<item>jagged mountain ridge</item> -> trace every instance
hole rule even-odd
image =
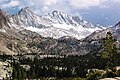
[[[72,16],[59,11],[54,10],[52,13],[48,13],[48,15],[43,16],[43,17],[52,21],[52,22],[58,24],[56,23],[62,24],[66,24],[70,25],[77,26],[83,23],[87,23],[86,22],[82,20],[82,19],[77,16]],[[89,27],[90,27],[90,26],[89,25]]]
[[[34,31],[45,37],[49,37],[58,38],[65,36],[72,36],[77,38],[78,39],[84,38],[89,35],[93,32],[97,30],[101,30],[104,28],[100,27],[95,27],[90,23],[89,23],[86,21],[76,16],[72,16],[59,11],[52,11],[54,12],[47,14],[49,15],[42,16],[36,15],[30,8],[26,7],[26,8],[21,9],[18,13],[12,16],[10,21],[12,21],[10,22],[14,24],[12,25],[19,25],[21,27],[25,28],[29,30]]]
[[[92,44],[91,44],[87,42],[83,42],[72,37],[62,37],[58,39],[48,38],[43,37],[37,33],[35,32],[29,31],[31,30],[27,30],[19,25],[24,23],[20,23],[19,20],[21,21],[22,19],[19,18],[14,15],[7,14],[4,14],[4,11],[0,11],[0,29],[0,54],[14,55],[21,54],[19,55],[28,54],[42,54],[47,55],[45,54],[60,55],[84,55],[88,53],[89,53],[92,48]],[[22,14],[23,13],[19,13],[15,15]],[[27,25],[29,24],[27,23],[26,23]]]
[[[100,31],[96,31],[94,32],[90,35],[85,38],[88,38],[88,40],[91,39],[96,39],[97,40],[98,39],[105,38],[107,32],[111,32],[113,36],[117,38],[119,41],[120,39],[119,40],[120,28],[120,20],[118,23],[117,21],[117,25],[116,23],[113,27],[110,27],[106,29]]]
[[[83,55],[88,53],[92,50],[96,48],[97,48],[98,45],[94,45],[93,43],[88,41],[94,39],[94,38],[99,39],[94,36],[97,35],[102,36],[111,29],[112,32],[113,28],[106,29],[102,31],[97,31],[95,32],[83,40],[77,40],[76,38],[72,37],[65,36],[58,39],[50,38],[46,38],[39,35],[40,33],[38,34],[25,29],[26,28],[31,27],[29,26],[30,24],[32,28],[37,27],[38,31],[42,28],[44,33],[45,31],[44,29],[48,30],[48,32],[46,32],[46,34],[53,35],[53,34],[49,32],[51,30],[54,34],[58,36],[60,29],[62,33],[66,32],[66,29],[61,28],[63,29],[56,28],[56,27],[52,25],[54,22],[47,18],[43,18],[43,16],[34,15],[30,16],[32,14],[28,14],[28,12],[29,8],[27,8],[27,12],[26,9],[23,9],[18,13],[14,15],[7,14],[7,15],[2,13],[5,13],[2,11],[0,11],[0,19],[1,19],[0,23],[1,27],[0,32],[0,43],[2,46],[2,48],[0,50],[2,52],[4,52],[8,54],[10,53],[13,54],[29,54],[33,53],[38,54],[46,54],[71,55]],[[119,32],[119,26],[117,24],[118,27],[114,27],[114,30],[118,30]],[[39,21],[35,22],[35,20],[39,20],[41,21],[39,24]],[[71,35],[69,36],[72,36],[72,33],[67,30]],[[71,23],[70,24],[69,22],[68,27],[69,25],[73,27]],[[57,32],[59,32],[58,33],[54,33],[54,30]],[[79,27],[81,28],[80,26],[76,26],[74,27]],[[75,31],[73,32],[77,34],[77,32]],[[117,31],[113,31],[117,34]],[[84,28],[85,29],[91,29],[89,28]],[[28,18],[29,16],[29,19],[26,19],[26,17]],[[103,34],[100,33],[103,32]],[[88,40],[84,40],[87,39],[89,39]],[[42,30],[41,32],[42,35]],[[31,22],[32,20],[32,24]],[[83,29],[83,25],[82,27]],[[101,38],[103,37],[99,37]],[[29,11],[30,12],[31,10]],[[45,26],[46,25],[48,26]]]
[[[114,26],[100,31],[96,31],[91,34],[91,35],[88,36],[83,40],[88,41],[94,41],[92,40],[99,42],[99,40],[105,38],[107,33],[107,32],[111,32],[113,37],[117,40],[116,43],[117,41],[116,45],[117,43],[117,47],[120,47],[120,21],[118,22],[114,25]]]

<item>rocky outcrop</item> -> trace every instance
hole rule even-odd
[[[3,78],[10,77],[12,74],[12,68],[8,62],[7,61],[5,62],[1,62],[0,60],[0,80],[3,80]]]
[[[99,79],[102,80],[120,80],[120,77],[117,77],[113,78],[109,78]]]

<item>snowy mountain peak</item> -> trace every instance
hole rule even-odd
[[[77,38],[78,39],[84,38],[89,35],[93,32],[97,30],[101,30],[103,29],[94,26],[90,23],[82,19],[77,16],[72,16],[63,12],[57,11],[55,10],[47,15],[40,16],[36,14],[28,7],[21,9],[18,13],[9,17],[8,18],[8,25],[11,27],[13,27],[19,30],[20,28],[24,29],[23,28],[39,33],[39,34],[44,37],[48,37],[59,38],[65,36],[72,36]],[[5,21],[6,20],[2,21],[5,22]]]
[[[61,12],[59,11],[56,10],[52,11],[52,14],[59,14]]]
[[[8,16],[10,14],[8,13],[7,12],[2,10],[1,8],[0,10],[0,17],[1,15]]]
[[[56,17],[57,16],[62,16],[66,17],[67,16],[71,16],[65,13],[60,11],[54,10],[51,14],[51,15]]]
[[[3,13],[7,13],[1,9],[0,10],[1,15]]]
[[[0,16],[1,20],[3,15],[4,16],[6,12],[5,12],[0,9]]]
[[[120,27],[120,21],[114,26],[119,27]]]
[[[81,18],[83,17],[75,16],[74,16],[67,14],[66,13],[55,10],[54,11],[43,17],[50,20],[54,23],[57,24],[65,24],[75,26],[81,26],[81,25],[86,28],[94,28],[94,27],[91,23],[86,21],[83,19]],[[101,27],[99,26],[101,29],[102,27],[101,25]]]
[[[19,16],[21,14],[35,14],[31,8],[27,7],[23,8],[18,12]]]
[[[102,29],[106,29],[107,27],[107,26],[105,27],[101,26],[103,25],[97,24],[94,26]],[[109,27],[110,26],[108,26],[108,27]]]
[[[7,26],[8,28],[8,24],[7,24],[9,21],[9,15],[10,17],[9,13],[6,12],[2,10],[0,10],[0,29],[6,28],[4,27]]]
[[[119,21],[114,25],[113,29],[118,30],[120,30],[120,21]]]
[[[72,16],[63,12],[62,12],[55,10],[54,11],[43,17],[50,20],[54,23],[57,24],[64,24],[76,26],[80,25],[80,24],[82,20],[82,19],[77,16]]]

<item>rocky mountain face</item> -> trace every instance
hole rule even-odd
[[[99,31],[96,31],[92,33],[92,34],[85,38],[88,39],[98,39],[105,38],[105,36],[107,32],[111,32],[114,37],[118,40],[120,40],[119,38],[120,34],[120,21],[116,24],[115,25],[115,26]]]
[[[33,27],[34,24],[34,27],[45,29],[50,26],[52,24],[46,21],[50,21],[42,18],[42,17],[36,15],[32,16],[30,16],[32,12],[30,13],[29,9],[28,8],[26,9],[22,9],[19,13],[15,15],[11,15],[1,10],[0,13],[0,47],[0,53],[3,54],[11,55],[24,54],[43,54],[66,55],[83,55],[89,53],[92,48],[93,45],[87,42],[78,40],[75,38],[71,36],[65,36],[58,39],[51,38],[49,37],[47,38],[43,37],[37,33],[29,30],[27,30],[24,28],[26,24],[26,28],[30,26],[31,25]],[[41,22],[48,24],[48,26],[44,26],[45,24],[43,26]],[[26,18],[30,17],[29,18],[29,19]],[[24,26],[24,27],[22,26],[23,24]],[[29,11],[28,13],[26,12]],[[38,19],[37,21],[35,20]],[[39,19],[40,21],[38,21]],[[27,26],[28,24],[29,26]],[[55,32],[54,34],[56,34]]]
[[[12,26],[16,26],[17,25],[21,27],[26,28],[28,30],[34,31],[38,33],[44,37],[50,37],[57,38],[57,39],[64,36],[73,36],[77,38],[78,39],[84,38],[89,35],[93,32],[97,30],[101,30],[105,27],[98,26],[94,26],[90,23],[82,19],[77,16],[72,16],[59,11],[53,11],[52,13],[48,13],[48,15],[44,15],[40,16],[34,13],[30,8],[27,7],[22,9],[16,14],[11,16],[13,17],[10,18],[10,23],[12,23]]]
[[[30,55],[31,54],[48,55],[46,54],[53,55],[83,55],[89,53],[90,51],[93,47],[93,45],[87,42],[80,41],[76,39],[71,37],[70,39],[70,37],[66,38],[66,37],[58,39],[48,38],[41,37],[40,35],[34,32],[32,32],[28,30],[22,30],[21,32],[20,30],[17,34],[21,35],[20,36],[19,38],[11,35],[7,35],[9,34],[2,32],[4,33],[0,33],[0,53],[2,54],[4,53],[10,55],[14,55],[21,54],[19,55],[28,54]]]
[[[16,14],[15,15],[11,15],[6,12],[2,10],[0,10],[0,54],[1,58],[0,63],[0,79],[11,76],[13,70],[14,70],[12,66],[9,65],[12,61],[8,60],[13,58],[10,58],[6,59],[6,61],[2,61],[2,57],[4,59],[6,55],[16,55],[12,57],[18,62],[19,60],[23,60],[24,63],[24,59],[29,59],[29,57],[32,61],[37,55],[37,58],[41,58],[41,59],[47,56],[48,57],[52,56],[57,58],[64,57],[63,55],[83,55],[88,54],[88,58],[83,58],[83,61],[84,65],[91,65],[91,64],[93,60],[90,61],[91,62],[90,64],[86,64],[86,62],[89,63],[89,58],[90,57],[90,59],[95,58],[94,53],[99,52],[98,46],[99,47],[100,45],[99,40],[106,37],[106,33],[110,31],[117,40],[117,44],[119,48],[120,40],[120,22],[119,22],[114,26],[106,29],[103,27],[97,24],[96,27],[84,20],[76,16],[72,16],[64,13],[63,12],[55,11],[44,16],[39,16],[34,13],[30,8],[24,8]],[[28,66],[30,69],[30,66],[26,64],[27,65],[19,65],[23,67]],[[77,62],[81,62],[82,58],[78,60],[80,61],[74,61]],[[74,58],[70,59],[76,60],[78,58],[72,59]],[[91,51],[93,55],[87,53],[91,53]],[[78,57],[82,57],[84,56],[80,56]],[[94,59],[97,60],[98,58]],[[91,57],[89,55],[93,56]],[[69,59],[68,62],[70,62]],[[89,67],[85,68],[88,69],[88,68]]]
[[[120,46],[120,21],[112,27],[99,31],[96,31],[91,34],[91,35],[88,36],[83,40],[88,41],[97,41],[97,42],[101,39],[106,37],[107,32],[111,32],[113,36],[117,41],[117,43],[116,43],[119,48]]]
[[[111,31],[116,38],[117,36],[119,41],[119,23],[117,24],[113,27],[106,29],[102,30],[104,29],[98,25],[95,27],[91,24],[83,20],[76,16],[74,17],[64,13],[63,12],[55,11],[44,16],[39,16],[34,13],[30,8],[24,8],[16,14],[15,15],[11,15],[1,10],[0,11],[0,52],[12,55],[19,54],[46,54],[65,55],[83,55],[88,53],[94,49],[96,49],[98,45],[94,44],[95,40],[101,39],[101,38],[105,37],[106,33],[109,31]],[[87,36],[88,34],[89,36],[84,39],[80,40],[76,39],[77,38],[75,37],[80,38]],[[92,33],[91,36],[90,33],[91,33]],[[97,31],[100,30],[102,31]],[[36,32],[31,32],[34,31]],[[49,38],[52,37],[54,38]],[[91,42],[89,41],[92,40]]]

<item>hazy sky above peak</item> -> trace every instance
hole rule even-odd
[[[48,13],[54,11],[52,10],[56,10],[64,12],[68,14],[74,15],[81,16],[87,21],[93,23],[91,24],[96,24],[98,23],[104,25],[113,25],[118,21],[120,20],[120,0],[0,0],[0,9],[2,9],[9,12],[9,13],[14,14],[18,12],[21,8],[28,7],[32,8],[35,12],[36,13],[40,15],[44,15]]]

